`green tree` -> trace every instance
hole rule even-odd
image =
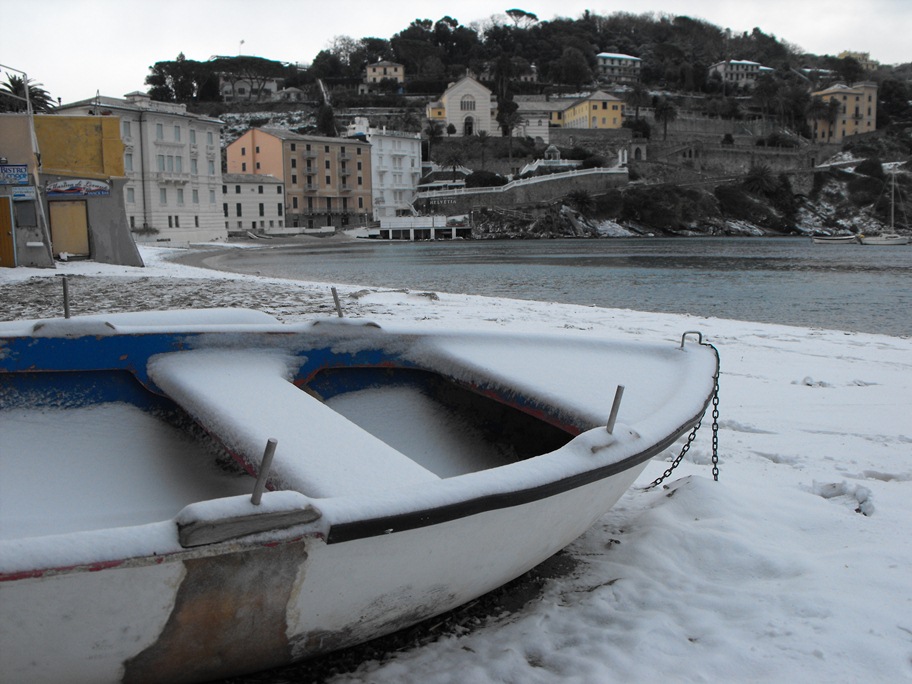
[[[562,82],[572,85],[578,89],[584,84],[592,81],[592,74],[587,59],[582,51],[574,47],[568,47],[563,52],[560,58],[559,65],[560,78]]]

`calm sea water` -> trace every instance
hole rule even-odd
[[[647,311],[666,312],[904,336],[912,336],[912,246],[872,247],[857,245],[815,245],[807,238],[697,238],[689,239],[657,239],[470,241],[403,243],[363,241],[329,246],[234,250],[209,261],[209,265],[240,272],[338,284],[357,284],[558,302]]]

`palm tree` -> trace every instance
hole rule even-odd
[[[477,141],[480,148],[481,154],[481,169],[485,171],[485,157],[486,147],[490,141],[488,131],[479,131],[477,135]]]
[[[54,108],[54,104],[48,92],[43,88],[43,84],[34,82],[34,80],[7,73],[7,82],[0,85],[0,111],[7,111],[11,112],[26,111],[27,107],[27,99],[31,103],[32,111],[37,112],[47,112]]]
[[[648,106],[650,102],[650,98],[648,90],[641,82],[636,82],[631,88],[626,97],[626,103],[635,109],[635,120],[639,120],[639,108]]]
[[[430,161],[432,145],[443,137],[443,128],[440,122],[436,120],[429,120],[424,132],[427,136],[428,140],[428,159]]]
[[[678,112],[676,107],[673,102],[664,97],[655,104],[654,114],[656,121],[661,121],[663,124],[663,140],[667,140],[667,131],[668,123],[675,120]]]
[[[447,150],[444,162],[444,166],[452,168],[452,181],[455,182],[457,177],[457,168],[463,165],[463,151],[460,145],[451,145]]]

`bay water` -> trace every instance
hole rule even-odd
[[[207,266],[245,273],[321,282],[456,293],[694,315],[912,337],[912,246],[874,247],[853,244],[817,245],[807,238],[652,238],[644,239],[387,242],[364,240],[225,251],[204,260]]]

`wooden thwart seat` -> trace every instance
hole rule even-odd
[[[229,449],[257,470],[267,441],[274,437],[278,443],[269,480],[282,489],[292,489],[313,497],[329,497],[380,491],[405,485],[438,480],[437,476],[290,383],[293,358],[272,350],[238,350],[212,349],[163,354],[150,359],[148,371],[156,385]]]

